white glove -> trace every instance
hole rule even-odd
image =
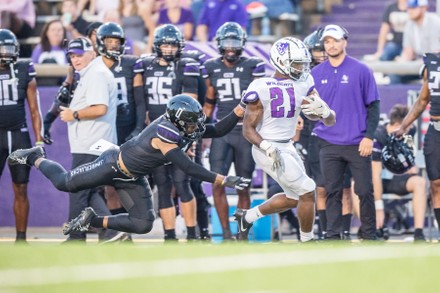
[[[275,147],[269,142],[265,140],[263,140],[260,144],[259,148],[263,150],[266,152],[266,156],[271,159],[273,163],[272,166],[272,170],[274,171],[278,169],[281,169],[284,173],[284,162],[281,156],[281,153],[279,149]]]
[[[304,100],[308,101],[310,103],[301,105],[302,112],[306,115],[313,115],[318,116],[322,118],[326,118],[330,116],[331,112],[331,111],[329,107],[319,96],[315,95],[312,95],[304,97]]]

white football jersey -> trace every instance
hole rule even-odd
[[[292,139],[296,132],[297,121],[301,110],[302,99],[309,94],[314,88],[314,82],[313,78],[310,74],[305,82],[298,82],[288,79],[279,80],[271,77],[256,79],[250,84],[245,94],[243,99],[248,102],[254,102],[259,99],[263,106],[264,112],[263,117],[257,128],[257,130],[264,140],[280,141]]]

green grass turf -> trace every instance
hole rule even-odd
[[[151,244],[117,245],[104,246],[94,245],[73,245],[35,244],[28,246],[0,245],[0,292],[260,292],[438,292],[437,283],[439,276],[440,251],[438,244],[428,244],[416,245],[408,243],[371,245],[361,244],[312,244],[303,245],[294,243],[276,244],[227,244],[223,245],[179,243],[175,245]],[[249,268],[243,268],[243,263],[256,263]],[[31,278],[37,278],[37,284],[31,282]],[[131,278],[133,272],[136,276]]]

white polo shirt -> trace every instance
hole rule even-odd
[[[100,139],[104,139],[115,144],[117,143],[116,123],[117,105],[117,89],[116,82],[113,75],[104,63],[101,57],[97,57],[85,68],[79,71],[80,79],[75,91],[69,108],[74,111],[78,111],[87,107],[94,105],[102,104],[108,107],[106,114],[96,119],[80,119],[80,121],[75,120],[68,123],[68,134],[71,151],[73,153],[98,155],[101,153],[88,150],[94,143]]]

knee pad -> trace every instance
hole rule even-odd
[[[171,195],[167,194],[169,195],[161,194],[159,192],[158,201],[158,205],[159,209],[163,209],[173,207],[174,205],[174,203],[172,199]]]
[[[148,212],[147,210],[147,217],[146,219],[132,218],[131,219],[133,226],[134,233],[139,234],[144,234],[148,233],[152,230],[155,217],[154,215],[154,211],[153,210],[149,210]]]

